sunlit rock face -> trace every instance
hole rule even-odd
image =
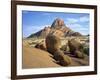
[[[51,26],[51,28],[63,28],[61,27],[65,26],[64,21],[62,19],[58,18],[56,19],[55,19]]]
[[[45,37],[49,34],[50,34],[60,37],[74,36],[83,36],[78,32],[76,32],[72,30],[68,27],[66,26],[63,19],[57,18],[56,18],[51,25],[52,26],[48,26],[44,27],[45,28],[35,33],[30,35],[29,38],[32,37],[30,38],[35,37],[47,38]]]

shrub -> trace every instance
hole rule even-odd
[[[84,53],[88,55],[89,57],[89,47],[87,47],[83,49]]]

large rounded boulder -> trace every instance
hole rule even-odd
[[[57,62],[58,61],[59,64],[63,66],[68,66],[70,63],[71,65],[71,61],[72,62],[70,57],[66,55],[64,55],[64,54],[61,50],[57,50],[54,54],[54,58]]]
[[[79,58],[83,58],[84,57],[83,48],[82,44],[75,40],[76,39],[72,39],[68,41],[68,45],[70,50],[70,53],[74,55]]]
[[[60,48],[61,44],[60,38],[54,35],[48,35],[46,38],[46,43],[47,51],[53,54],[54,54],[54,52],[58,50]]]

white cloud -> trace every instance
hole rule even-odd
[[[89,34],[89,17],[87,16],[81,16],[83,17],[75,18],[67,18],[65,23],[68,27],[77,32],[79,32],[83,34]],[[88,23],[87,24],[87,22],[88,22]]]
[[[89,27],[88,29],[87,25],[74,24],[68,24],[67,26],[74,31],[79,32],[82,34],[89,34]]]
[[[72,24],[78,22],[78,19],[72,18],[67,18],[66,22]]]
[[[73,28],[80,28],[83,27],[79,24],[68,24],[68,27]]]
[[[80,17],[79,21],[82,22],[88,22],[89,21],[89,17],[83,16],[85,17]]]
[[[89,17],[85,16],[77,18],[67,18],[66,20],[66,24],[71,24],[82,23],[89,22]]]

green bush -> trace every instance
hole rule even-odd
[[[89,55],[89,47],[84,48],[83,50],[85,54]]]

